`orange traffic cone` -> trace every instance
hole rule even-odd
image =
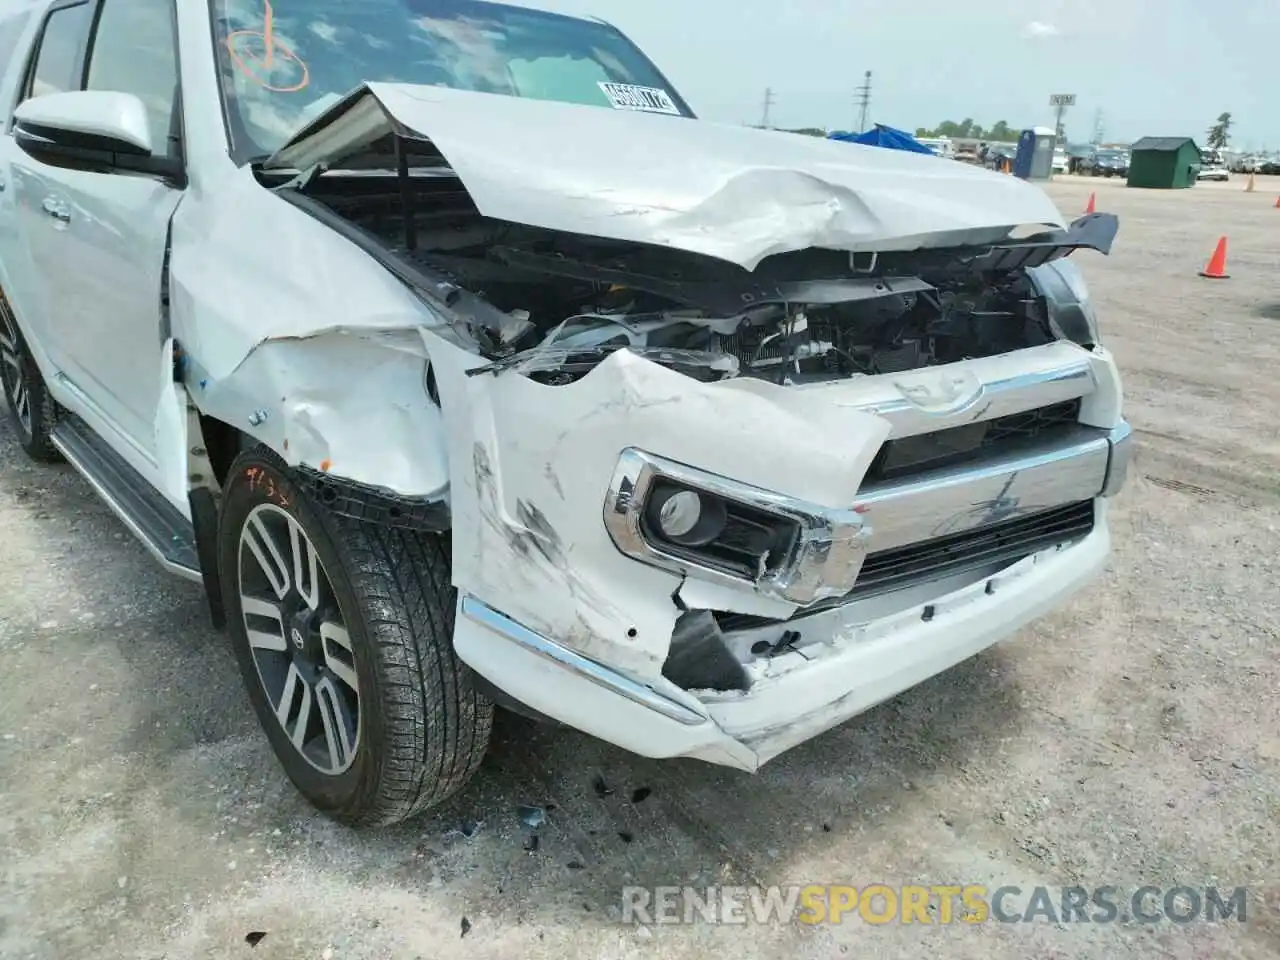
[[[1091,192],[1084,212],[1086,215],[1096,213],[1096,194]]]
[[[1280,210],[1280,196],[1278,196],[1276,202],[1275,207]]]
[[[1204,270],[1200,271],[1200,276],[1213,279],[1225,279],[1229,277],[1226,271],[1227,236],[1223,236],[1219,240],[1213,254]]]

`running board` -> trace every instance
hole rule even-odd
[[[202,582],[193,525],[80,418],[71,414],[64,414],[51,432],[52,443],[165,569],[172,573],[197,582]]]

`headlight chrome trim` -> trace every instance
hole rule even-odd
[[[867,551],[871,529],[858,511],[827,508],[715,474],[634,448],[627,448],[621,453],[605,499],[603,519],[614,545],[625,555],[649,565],[731,587],[751,589],[764,596],[802,606],[847,594],[852,587]],[[678,556],[647,538],[641,523],[651,488],[663,479],[775,517],[796,527],[797,534],[786,555],[771,569],[761,570],[756,578],[745,578],[686,556]]]

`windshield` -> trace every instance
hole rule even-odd
[[[691,116],[687,106],[652,63],[616,29],[603,23],[475,0],[211,0],[224,103],[234,156],[239,160],[272,154],[304,125],[365,81],[425,84],[528,98]]]

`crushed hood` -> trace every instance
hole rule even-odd
[[[1064,226],[1059,211],[1040,187],[951,160],[793,134],[652,114],[408,84],[371,83],[357,89],[304,128],[265,163],[268,168],[308,171],[318,167],[387,167],[387,134],[431,141],[485,216],[532,226],[611,239],[664,246],[714,257],[751,269],[769,255],[814,247],[854,251],[889,251],[993,242],[1020,225]]]

